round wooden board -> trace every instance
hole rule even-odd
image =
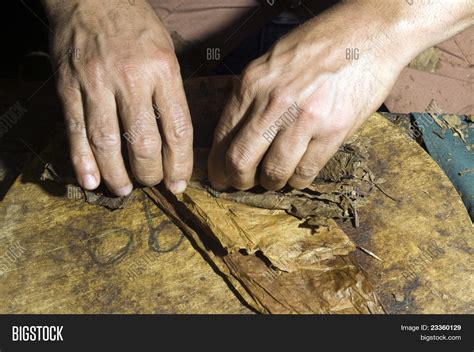
[[[398,128],[378,114],[374,114],[362,127],[358,135],[371,138],[370,159],[370,167],[376,177],[386,179],[381,186],[384,192],[398,200],[396,201],[379,191],[360,212],[360,228],[356,229],[347,223],[342,225],[347,234],[360,246],[376,254],[382,262],[360,251],[357,257],[362,266],[369,274],[370,279],[387,311],[391,313],[474,313],[474,240],[472,223],[460,197],[445,174],[425,151]]]
[[[102,207],[90,205],[66,192],[63,186],[38,180],[43,166],[42,161],[36,159],[15,183],[0,206],[0,256],[7,252],[12,243],[24,249],[0,277],[0,313],[250,313],[249,309],[242,304],[229,287],[180,232],[139,190],[135,190],[126,208],[112,212]],[[386,193],[400,201],[395,201],[378,191],[360,212],[360,226],[357,230],[348,223],[340,224],[358,245],[376,254],[382,262],[359,250],[358,260],[369,275],[388,313],[472,313],[474,293],[472,225],[460,198],[447,178],[431,158],[414,142],[405,137],[400,130],[376,113],[361,129],[360,134],[371,138],[371,166],[376,177],[387,180],[381,186]],[[196,146],[205,147],[210,143],[213,129],[231,87],[229,77],[204,77],[185,82],[190,107],[194,121]],[[55,161],[58,156],[45,152],[40,155],[45,162]]]

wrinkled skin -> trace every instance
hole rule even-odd
[[[402,68],[430,41],[415,35],[408,39],[407,34],[412,30],[389,16],[384,17],[357,2],[339,6],[302,26],[280,40],[264,55],[253,62],[246,68],[225,109],[216,131],[208,165],[210,181],[214,188],[221,190],[231,187],[246,191],[259,183],[268,190],[279,190],[288,183],[297,190],[308,187],[323,167],[348,137],[352,136],[359,126],[381,105],[393,86]],[[387,2],[380,2],[380,12],[392,13],[401,10],[383,6]],[[288,113],[294,113],[294,106],[299,107],[295,118],[288,118]]]
[[[215,133],[214,143],[209,161],[210,179],[214,188],[223,189],[232,186],[245,191],[259,183],[269,190],[279,190],[287,183],[298,189],[306,188],[347,137],[351,136],[366,118],[380,106],[390,90],[404,64],[391,59],[383,52],[364,48],[357,61],[345,58],[346,48],[352,43],[357,43],[366,28],[355,28],[340,21],[325,21],[317,20],[308,23],[280,40],[268,53],[251,63],[246,69],[225,110]],[[292,119],[284,119],[284,113],[296,105],[299,109]],[[381,39],[381,33],[376,33],[373,40]],[[278,134],[274,132],[273,126],[277,126]],[[261,163],[261,170],[256,169]],[[278,128],[278,120],[282,126]]]
[[[51,49],[57,71],[58,94],[63,107],[71,151],[71,158],[79,183],[86,189],[95,189],[102,179],[110,190],[121,197],[132,191],[131,180],[126,170],[121,151],[121,123],[129,152],[131,169],[136,180],[145,185],[154,185],[164,180],[168,188],[177,193],[184,191],[192,171],[192,127],[179,69],[171,38],[151,7],[145,2],[136,2],[134,6],[126,2],[118,4],[111,2],[72,1],[73,5],[64,10],[53,22],[54,34],[51,40]]]
[[[348,0],[308,22],[280,40],[264,55],[248,65],[227,104],[216,130],[213,145],[208,162],[209,180],[218,191],[230,187],[245,190],[259,184],[270,190],[278,190],[288,183],[298,190],[307,187],[339,147],[384,101],[402,68],[421,51],[454,35],[474,23],[474,9],[470,1],[406,1]],[[145,0],[69,0],[42,0],[52,27],[51,52],[57,72],[58,94],[63,107],[71,151],[71,158],[79,182],[85,189],[94,190],[102,180],[115,195],[126,195],[132,191],[131,177],[127,172],[121,151],[121,134],[126,138],[133,178],[144,185],[153,185],[162,181],[174,193],[183,193],[192,172],[192,127],[176,56],[170,37],[160,20]]]

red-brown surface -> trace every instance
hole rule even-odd
[[[442,113],[474,114],[474,26],[469,29],[446,41],[436,46],[441,50],[440,62],[441,66],[432,73],[409,68],[405,68],[402,72],[391,93],[384,103],[391,112],[407,113],[425,111],[433,98]]]

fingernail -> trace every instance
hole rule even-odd
[[[87,190],[92,190],[96,188],[98,186],[96,178],[92,175],[88,174],[83,177],[83,184],[84,188],[89,189]]]
[[[119,196],[126,196],[130,194],[133,188],[132,184],[130,184],[122,188],[115,190],[115,194]]]
[[[180,194],[184,192],[187,186],[187,182],[182,180],[178,181],[176,181],[171,183],[169,189],[173,194]]]

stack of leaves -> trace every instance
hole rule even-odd
[[[344,218],[352,202],[361,202],[370,192],[370,187],[354,193],[356,187],[372,183],[370,173],[365,166],[363,154],[356,152],[362,146],[354,144],[343,148],[309,190],[280,192],[249,192],[218,193],[203,185],[205,181],[206,155],[197,151],[192,185],[181,196],[175,197],[162,188],[147,188],[146,192],[175,222],[251,307],[263,313],[384,313],[383,309],[364,272],[354,259],[355,245],[332,218]]]

